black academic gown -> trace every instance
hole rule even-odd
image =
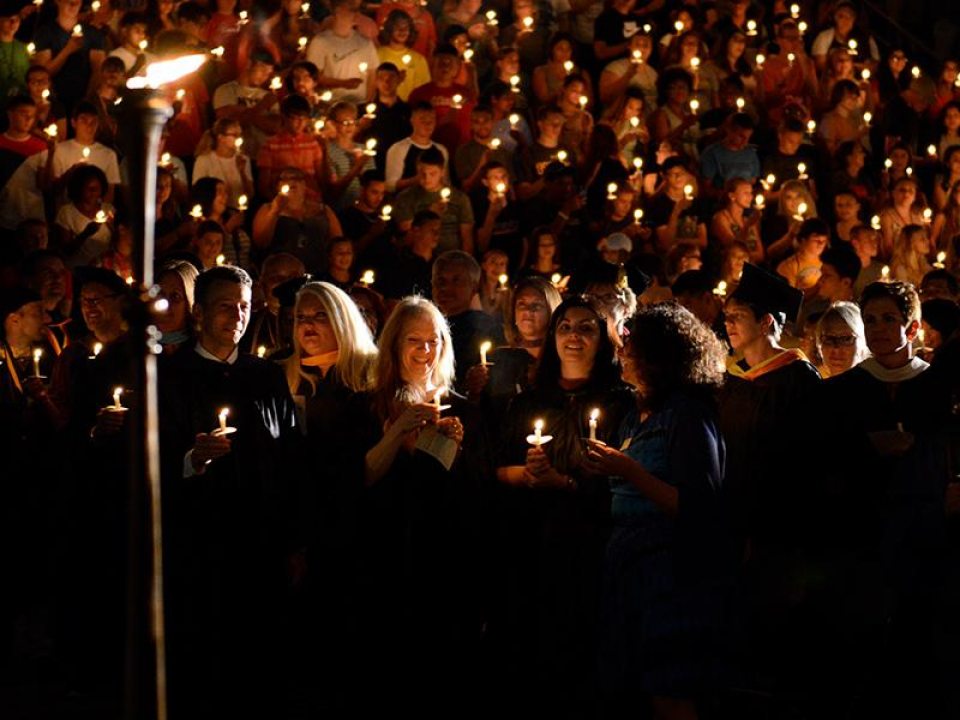
[[[165,578],[167,583],[169,683],[172,707],[180,717],[208,717],[263,713],[278,706],[278,677],[284,670],[284,608],[287,590],[285,563],[302,541],[295,505],[298,493],[295,485],[304,479],[294,405],[280,367],[250,355],[240,355],[232,365],[203,358],[190,346],[170,357],[161,374],[161,404],[164,508]],[[210,463],[202,474],[184,478],[184,459],[199,433],[209,433],[217,427],[217,414],[222,407],[230,408],[229,425],[237,428],[230,453]]]

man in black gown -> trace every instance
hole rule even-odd
[[[194,317],[198,330],[198,342],[175,355],[163,373],[161,389],[164,468],[166,564],[171,708],[180,717],[207,717],[249,714],[269,715],[265,708],[278,706],[278,676],[282,668],[282,622],[287,580],[286,567],[299,545],[292,486],[300,476],[294,406],[280,367],[251,355],[240,355],[238,345],[249,323],[252,281],[243,269],[223,265],[200,274],[195,287]],[[237,430],[225,433],[218,427],[227,424]]]

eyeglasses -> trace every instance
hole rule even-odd
[[[856,342],[857,338],[853,335],[821,335],[820,342],[821,346],[838,348],[841,347],[852,347]]]
[[[80,299],[81,305],[85,307],[96,308],[101,306],[105,300],[114,299],[120,295],[115,293],[116,294],[112,294],[96,297],[81,297]]]

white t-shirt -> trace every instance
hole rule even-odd
[[[199,179],[206,177],[213,177],[223,181],[227,187],[228,195],[228,203],[230,207],[236,208],[239,195],[244,193],[243,182],[235,158],[221,158],[211,151],[197,157],[194,165],[192,182],[195,184]],[[248,156],[243,155],[246,177],[252,177],[250,160]]]
[[[110,248],[111,233],[108,225],[104,224],[91,236],[71,255],[65,258],[66,265],[71,268],[90,264]],[[58,212],[55,220],[56,224],[70,231],[76,235],[82,232],[90,223],[91,219],[81,213],[73,203],[66,203]],[[105,202],[102,209],[109,214],[113,208]]]
[[[360,78],[361,84],[354,89],[338,88],[331,90],[334,101],[345,100],[356,103],[365,102],[368,96],[367,73],[361,73],[358,66],[362,62],[367,63],[368,72],[376,69],[379,63],[379,58],[374,44],[355,31],[349,37],[342,37],[334,34],[332,30],[325,30],[314,36],[308,45],[305,57],[319,68],[320,74],[324,77],[341,80]]]
[[[657,86],[658,72],[645,62],[637,67],[637,71],[628,83],[628,87],[641,90],[644,97],[644,116],[648,117],[657,107]],[[622,78],[627,73],[632,60],[627,58],[621,58],[606,65],[604,71],[612,74],[618,78]]]
[[[88,146],[83,145],[74,138],[55,145],[53,164],[53,173],[54,179],[59,178],[75,165],[82,162],[99,167],[105,174],[110,185],[119,185],[121,181],[116,152],[101,144],[95,142]],[[83,151],[86,146],[90,149],[89,158],[84,158]]]
[[[47,162],[47,151],[43,151],[26,158],[14,172],[0,191],[0,227],[12,230],[17,228],[23,221],[32,219],[45,220],[45,208],[43,196],[39,188],[38,179]]]
[[[126,71],[129,72],[136,63],[137,59],[137,54],[130,51],[123,47],[118,47],[109,53],[108,57],[119,57],[124,63]],[[143,68],[155,59],[153,55],[149,53],[144,53],[146,61],[142,67]],[[143,70],[141,69],[141,75]]]
[[[242,85],[237,81],[231,81],[217,87],[213,96],[213,106],[215,110],[224,107],[235,105],[250,107],[257,105],[260,100],[271,91],[259,87]],[[256,156],[267,138],[266,134],[256,127],[245,127],[243,128],[245,144],[244,149],[251,156]],[[266,113],[267,115],[276,114],[275,108]]]

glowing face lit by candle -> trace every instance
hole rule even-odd
[[[248,205],[248,197],[245,193],[238,196],[238,209],[242,211],[247,209]]]
[[[440,197],[443,202],[448,202],[450,198],[451,194],[451,189],[448,187],[443,187],[440,191]]]
[[[567,74],[571,74],[573,71],[575,66],[572,60],[568,60],[563,63],[564,70]]]
[[[365,286],[369,286],[375,283],[375,275],[373,270],[366,270],[361,274],[360,282]]]
[[[689,201],[694,198],[694,186],[691,184],[686,184],[683,189],[685,199]]]
[[[190,212],[191,217],[195,219],[202,219],[203,215],[202,206],[199,204],[195,204]]]

